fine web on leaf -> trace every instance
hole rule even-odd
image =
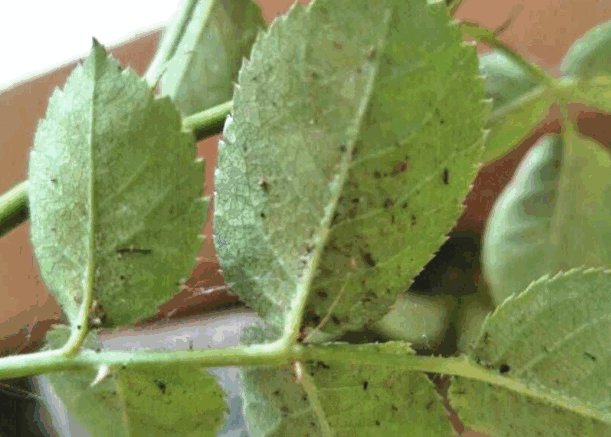
[[[611,341],[611,270],[580,267],[552,277],[546,276],[530,285],[523,293],[509,297],[486,321],[474,349],[470,354],[475,361],[506,378],[508,388],[465,378],[455,378],[450,391],[450,402],[464,424],[475,430],[491,435],[550,436],[602,436],[611,434],[611,388],[608,383],[611,355],[608,345]]]
[[[147,84],[130,69],[124,69],[107,55],[103,47],[94,39],[90,56],[71,73],[63,90],[56,90],[50,99],[45,118],[40,121],[29,163],[29,192],[32,244],[46,285],[62,306],[71,322],[75,322],[84,291],[92,288],[94,299],[105,314],[107,325],[128,324],[156,313],[157,307],[178,292],[181,279],[187,277],[194,266],[201,241],[198,237],[206,219],[207,202],[202,202],[204,162],[196,161],[194,140],[188,133],[182,132],[180,115],[169,98],[156,98]]]
[[[300,286],[312,283],[305,324],[314,329],[326,316],[329,321],[320,328],[329,333],[357,330],[382,317],[443,242],[445,236],[462,212],[461,204],[476,173],[478,160],[483,150],[482,129],[487,110],[474,47],[464,47],[459,29],[452,25],[443,4],[427,6],[423,1],[334,1],[316,0],[306,7],[295,5],[255,42],[250,60],[243,65],[234,96],[232,116],[228,119],[219,148],[219,162],[215,177],[215,243],[224,276],[233,289],[266,320],[281,327]]]
[[[54,391],[73,416],[94,437],[126,437],[140,435],[152,437],[215,437],[225,423],[228,412],[226,396],[216,379],[204,369],[197,366],[182,363],[174,365],[154,366],[150,370],[112,367],[109,375],[92,386],[97,370],[74,372],[54,372],[43,376],[52,383]],[[47,332],[48,348],[60,348],[67,340],[70,331],[65,325]],[[86,352],[98,351],[102,346],[96,335],[90,332],[84,346]]]

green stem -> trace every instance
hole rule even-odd
[[[27,193],[28,180],[24,180],[15,185],[14,187],[0,196],[0,238],[26,221],[29,217]],[[214,135],[222,133],[224,123],[232,108],[232,101],[228,101],[217,106],[183,119],[183,130],[190,130],[194,133],[196,142]]]
[[[227,117],[229,116],[232,109],[232,101],[227,101],[212,108],[190,116],[183,119],[183,130],[189,130],[193,132],[197,141],[204,139],[222,132]]]
[[[27,190],[28,188],[28,181],[24,180],[15,185],[9,190],[0,196],[0,237],[5,235],[22,223],[26,221],[29,215],[28,206]]]
[[[546,389],[544,385],[519,381],[503,375],[496,369],[486,369],[464,356],[459,357],[417,356],[409,348],[406,343],[396,342],[363,345],[339,344],[303,346],[299,344],[286,348],[280,340],[275,343],[255,346],[162,352],[140,351],[133,352],[123,351],[96,352],[89,350],[81,351],[75,358],[68,358],[57,350],[10,356],[0,359],[0,379],[13,378],[46,373],[82,370],[95,370],[104,365],[110,366],[151,367],[164,364],[195,363],[204,367],[255,366],[269,366],[286,365],[296,360],[303,362],[310,360],[319,360],[329,364],[348,365],[368,365],[378,367],[389,367],[395,370],[430,372],[461,376],[467,378],[502,387],[508,390],[544,401],[568,410],[606,422],[611,422],[610,414],[602,412],[578,399],[570,398]]]

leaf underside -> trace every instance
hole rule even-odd
[[[76,372],[57,372],[44,375],[53,385],[53,389],[73,416],[95,437],[124,437],[140,435],[164,437],[215,437],[224,424],[228,410],[225,394],[214,377],[196,365],[181,364],[156,366],[150,370],[113,368],[111,373],[95,386],[90,386],[96,376],[96,370]],[[65,327],[61,326],[47,333],[47,340],[50,346],[57,348],[62,346],[67,340],[70,331]],[[85,351],[90,352],[103,348],[95,334],[90,334],[85,344]]]
[[[243,369],[239,375],[243,387],[244,413],[249,425],[249,432],[252,437],[316,436],[355,437],[387,435],[436,436],[450,436],[452,429],[441,398],[426,375],[397,369],[353,364],[347,358],[346,363],[317,361],[304,362],[304,371],[300,377],[303,382],[297,382],[294,369],[289,366],[264,369]],[[388,342],[383,344],[370,344],[355,346],[356,350],[373,349],[400,354],[409,355],[416,353],[404,342]],[[258,326],[254,331],[248,328],[244,334],[253,341],[256,337],[260,343],[275,339],[278,333],[272,328],[262,329]]]
[[[525,394],[473,380],[458,377],[453,381],[449,396],[451,404],[465,425],[475,430],[491,435],[550,436],[611,436],[611,387],[601,382],[609,379],[611,356],[608,345],[611,341],[611,271],[581,267],[552,277],[546,276],[535,282],[525,291],[506,300],[484,323],[483,331],[470,355],[483,365],[525,385]],[[528,395],[528,387],[536,388],[542,394],[541,398]]]
[[[202,202],[204,162],[196,161],[194,141],[191,135],[182,131],[179,113],[168,98],[155,98],[147,84],[130,69],[124,69],[108,55],[95,39],[92,50],[84,65],[77,66],[68,79],[63,91],[56,90],[50,100],[46,115],[39,125],[29,163],[29,194],[31,217],[31,239],[45,283],[63,307],[71,322],[75,323],[84,290],[91,287],[99,308],[103,308],[108,326],[127,324],[156,313],[157,307],[178,292],[181,279],[189,276],[202,241],[198,238],[206,218],[207,202]]]
[[[359,328],[381,318],[431,257],[462,212],[461,204],[476,173],[483,147],[482,130],[487,110],[474,47],[464,47],[459,30],[451,24],[444,6],[418,1],[315,1],[305,8],[297,4],[256,40],[250,60],[243,65],[234,97],[234,108],[219,146],[219,162],[215,177],[215,243],[225,278],[243,299],[270,322],[283,327],[284,316],[302,281],[314,275],[304,324],[313,327],[326,320],[321,330],[332,333]]]

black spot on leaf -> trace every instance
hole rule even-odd
[[[163,382],[158,380],[154,380],[154,381],[157,386],[157,387],[162,394],[165,394],[166,390],[166,384]]]
[[[502,374],[508,373],[510,371],[510,367],[506,364],[501,364],[500,369],[499,367],[499,372]]]
[[[584,352],[584,356],[595,362],[596,361],[596,357],[591,354],[587,352]]]
[[[265,193],[269,192],[270,186],[269,182],[264,178],[260,178],[259,181],[259,185],[261,188]]]
[[[446,185],[450,184],[449,183],[449,170],[446,168],[444,168],[442,176],[443,183]]]
[[[317,367],[325,369],[330,369],[330,366],[328,365],[322,361],[318,360],[316,363]]]
[[[363,390],[367,390],[368,386],[368,381],[364,381],[363,384]]]
[[[363,256],[363,261],[364,259],[365,263],[371,267],[373,267],[377,264],[376,263],[373,259],[371,254],[369,253],[365,253]]]

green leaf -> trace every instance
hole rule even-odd
[[[501,157],[512,150],[519,145],[522,141],[546,116],[549,112],[550,104],[547,93],[535,90],[530,95],[526,95],[524,101],[519,98],[514,100],[498,109],[490,118],[487,123],[486,127],[489,131],[486,140],[486,150],[483,160],[485,162],[491,162]]]
[[[611,265],[611,230],[608,218],[611,213],[611,188],[608,175],[611,168],[611,159],[607,151],[595,142],[572,133],[567,137],[566,150],[561,136],[544,137],[525,155],[510,183],[505,188],[497,200],[490,215],[485,229],[482,256],[483,272],[490,286],[491,293],[497,305],[514,293],[521,292],[533,281],[548,273],[554,273],[583,265],[592,267]]]
[[[484,323],[484,330],[470,356],[499,376],[503,385],[492,385],[472,379],[456,378],[452,383],[449,395],[450,403],[466,426],[489,435],[551,436],[611,436],[611,385],[600,382],[608,379],[611,354],[608,345],[611,340],[611,270],[580,268],[551,277],[546,276],[535,282],[525,291],[506,300]]]
[[[493,51],[480,56],[479,59],[479,70],[481,75],[484,76],[484,88],[488,97],[493,99],[493,110],[497,109],[503,105],[508,103],[525,93],[537,85],[540,82],[521,67],[521,66],[501,52],[497,51]]]
[[[63,91],[57,90],[51,97],[46,115],[39,125],[29,163],[29,194],[31,217],[31,240],[45,283],[61,305],[72,323],[76,323],[78,310],[86,289],[93,290],[93,297],[104,310],[109,325],[127,324],[156,313],[157,307],[178,292],[181,278],[187,277],[195,264],[195,257],[201,245],[200,233],[206,218],[207,202],[201,202],[204,162],[196,161],[194,141],[189,134],[181,132],[181,121],[178,112],[168,98],[155,98],[147,84],[132,71],[123,68],[107,56],[105,51],[95,39],[92,50],[84,65],[77,66],[68,79]]]
[[[241,371],[241,380],[244,390],[244,411],[252,437],[295,436],[356,437],[385,435],[390,436],[408,435],[413,436],[449,436],[453,432],[442,399],[431,382],[425,374],[374,366],[363,366],[353,363],[326,363],[319,360],[304,363],[299,384],[293,371],[288,365],[278,368],[245,370]],[[379,345],[372,344],[355,346],[355,348],[382,348],[404,353],[405,343],[390,342]]]
[[[149,368],[112,368],[106,377],[92,386],[97,371],[57,372],[44,375],[51,383],[54,391],[62,401],[70,413],[94,437],[114,437],[142,435],[153,437],[189,436],[214,437],[223,427],[228,408],[223,391],[213,376],[197,366],[182,363],[178,365],[156,365]],[[61,347],[68,339],[69,331],[64,325],[47,333],[46,339],[53,348]],[[85,353],[92,353],[103,348],[95,334],[89,334],[85,344]]]
[[[194,5],[188,10],[189,15],[187,20],[180,13],[174,18],[159,47],[177,39],[175,33],[179,31],[182,35],[160,83],[160,94],[170,96],[185,117],[225,102],[232,99],[234,86],[243,58],[249,55],[258,30],[267,27],[259,6],[251,0],[196,0]],[[189,22],[185,27],[184,21]]]
[[[409,292],[399,297],[387,315],[373,325],[374,329],[388,338],[396,340],[404,340],[410,342],[415,349],[435,349],[443,339],[448,327],[450,313],[454,307],[455,301],[453,296],[431,296],[419,295]]]
[[[468,350],[479,336],[485,318],[492,310],[489,300],[488,293],[485,292],[484,288],[480,283],[480,290],[478,294],[465,296],[461,298],[457,306],[457,310],[451,323],[455,321],[457,342],[456,343],[458,351],[463,352]]]
[[[611,20],[589,30],[570,47],[561,64],[560,69],[563,75],[583,78],[587,78],[602,74],[611,74]]]
[[[251,58],[241,69],[231,117],[225,125],[224,139],[219,145],[219,164],[215,176],[215,243],[225,278],[244,300],[271,323],[281,326],[299,287],[312,285],[304,324],[311,329],[327,318],[321,330],[332,333],[358,329],[383,317],[440,245],[462,212],[461,205],[476,174],[478,160],[483,150],[482,129],[487,110],[474,47],[463,45],[461,32],[451,23],[444,5],[415,1],[316,1],[306,8],[296,5],[255,42]]]

